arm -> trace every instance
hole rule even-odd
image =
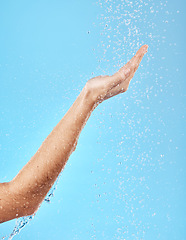
[[[79,136],[81,132],[92,112],[101,102],[120,93],[125,92],[128,88],[130,81],[138,67],[140,62],[147,51],[147,44],[146,46],[141,47],[136,54],[128,63],[112,76],[101,76],[89,80],[71,107],[66,114],[49,135],[36,153],[11,182],[0,184],[0,222],[7,221],[19,217],[33,214],[39,207],[61,171],[64,167],[69,157],[76,147]]]

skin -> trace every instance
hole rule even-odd
[[[100,103],[109,98],[122,93],[126,92],[133,77],[145,53],[147,52],[148,46],[144,44],[137,52],[130,61],[112,76],[99,76],[89,80],[73,104],[65,115],[45,140],[34,156],[31,159],[21,170],[11,182],[0,183],[0,223],[16,218],[34,214],[38,209],[50,189],[67,162],[72,152],[75,150],[79,136],[81,132],[92,112]]]

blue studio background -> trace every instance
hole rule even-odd
[[[10,181],[31,158],[47,136],[73,103],[88,79],[98,75],[112,74],[131,58],[137,49],[144,43],[149,45],[149,51],[145,56],[127,92],[104,102],[94,111],[81,134],[76,151],[72,154],[60,178],[50,203],[44,202],[36,215],[13,239],[61,239],[84,239],[137,239],[184,240],[186,235],[185,230],[185,170],[186,164],[185,149],[185,68],[185,33],[184,29],[185,17],[185,2],[181,0],[176,1],[172,0],[114,0],[80,1],[40,0],[26,1],[0,0],[0,182]],[[0,225],[0,237],[8,239],[14,228],[22,220],[13,220]]]

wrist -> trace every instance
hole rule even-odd
[[[87,102],[91,105],[96,106],[99,104],[98,98],[98,94],[96,93],[95,92],[90,85],[89,82],[87,82],[82,91],[86,101]]]

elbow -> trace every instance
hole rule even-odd
[[[18,217],[29,216],[34,215],[36,212],[38,208],[37,208],[34,206],[26,206],[26,204],[22,204],[24,205],[22,207],[21,205],[19,211],[20,213]]]
[[[31,199],[29,200],[24,197],[20,199],[19,199],[18,203],[19,201],[19,203],[17,207],[18,213],[19,211],[17,218],[20,217],[29,216],[34,215],[37,211],[39,207],[39,206],[36,202]]]
[[[13,219],[19,218],[22,217],[31,216],[35,214],[38,208],[37,208],[34,206],[33,206],[27,202],[28,203],[21,202],[20,200],[19,205],[18,203],[15,209],[15,211],[11,211],[15,213],[14,214],[12,218]]]
[[[17,218],[26,216],[30,216],[35,214],[39,207],[37,203],[36,199],[33,198],[29,196],[24,192],[20,191],[20,189],[15,186],[15,183],[11,182],[9,183],[10,187],[9,187],[12,198],[11,204],[13,209],[15,210],[15,217],[13,218]]]
[[[12,182],[9,182],[5,183],[1,183],[0,186],[0,223],[1,223],[17,218],[25,216],[30,216],[35,214],[39,207],[39,206],[36,201],[35,201],[24,194],[20,193],[20,191],[16,191],[16,189],[12,184]]]

